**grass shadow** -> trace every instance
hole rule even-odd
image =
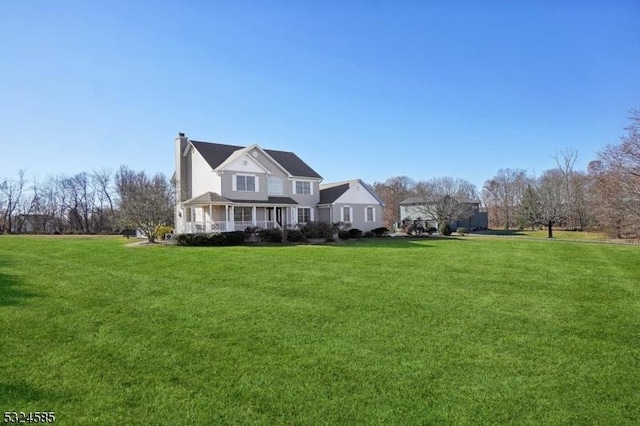
[[[179,249],[200,249],[204,248],[217,249],[226,249],[230,247],[269,248],[278,248],[302,246],[334,247],[337,248],[364,248],[409,249],[432,248],[436,246],[426,243],[430,241],[469,241],[469,237],[453,236],[449,236],[445,237],[436,235],[426,236],[398,237],[389,237],[367,238],[343,240],[332,242],[292,242],[284,241],[279,243],[259,242],[246,242],[240,245],[224,246],[199,246],[179,245],[173,244],[164,246]]]
[[[4,272],[7,263],[0,258],[0,306],[14,306],[19,304],[24,299],[33,297],[36,295],[19,287],[22,283],[20,279],[13,275]]]
[[[60,399],[60,395],[56,395],[46,391],[37,388],[23,381],[19,382],[13,383],[0,382],[0,406],[17,410],[18,408],[17,404],[26,402],[49,401]]]
[[[499,236],[524,236],[528,235],[523,231],[521,230],[482,230],[478,231],[474,231],[473,235],[474,234],[480,235]]]
[[[416,249],[433,248],[436,246],[428,242],[440,240],[459,241],[467,239],[462,237],[421,236],[423,237],[393,237],[367,238],[356,240],[349,240],[336,243],[321,243],[317,245],[321,245],[345,248],[369,248],[392,249]]]

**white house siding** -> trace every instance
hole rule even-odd
[[[335,200],[333,208],[333,217],[335,222],[339,221],[343,221],[343,207],[347,206],[351,207],[352,216],[350,221],[352,228],[356,228],[365,232],[382,226],[382,207],[378,199],[372,195],[370,191],[358,182],[352,186],[339,197]],[[365,217],[366,207],[373,207],[374,211],[374,222],[367,222]]]
[[[319,182],[308,179],[301,178],[299,179],[293,179],[285,182],[285,184],[288,188],[290,192],[290,197],[295,201],[301,206],[310,206],[314,207],[318,203],[320,198],[319,189]],[[293,189],[295,184],[295,180],[307,181],[311,181],[311,190],[312,194],[308,195],[304,194],[295,194]]]
[[[228,199],[239,200],[267,200],[267,188],[266,173],[249,173],[226,170],[222,172],[222,195]],[[237,173],[254,175],[256,179],[256,183],[258,191],[250,192],[233,190],[233,181],[234,177]]]
[[[359,204],[351,203],[349,204],[343,203],[333,205],[333,212],[334,222],[343,221],[343,207],[350,207],[352,215],[351,220],[348,222],[351,223],[351,228],[356,228],[366,232],[382,226],[382,207],[378,204]],[[373,207],[374,211],[374,222],[367,222],[365,216],[367,207]]]
[[[350,187],[347,191],[335,200],[336,204],[340,203],[347,204],[366,204],[370,205],[375,204],[379,204],[379,201],[365,188],[358,182]]]
[[[277,176],[284,177],[288,176],[282,168],[271,160],[264,152],[257,148],[251,149],[248,154],[254,158],[265,168],[272,174]]]
[[[220,176],[212,171],[211,167],[197,150],[192,149],[189,155],[191,168],[192,184],[190,197],[189,198],[198,196],[208,192],[212,192],[220,194],[221,187],[220,180]]]

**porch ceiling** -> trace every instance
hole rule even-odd
[[[297,205],[298,203],[292,199],[288,197],[268,197],[268,200],[228,200],[234,204],[240,204],[263,205],[268,206],[279,205]]]
[[[253,205],[276,206],[285,206],[296,205],[299,203],[288,197],[270,197],[266,200],[236,200],[228,199],[216,193],[210,192],[206,193],[182,202],[182,205],[187,206],[219,205]]]
[[[232,204],[232,202],[216,193],[210,192],[201,195],[190,199],[183,202],[182,204],[186,206],[199,205],[212,205],[220,204],[218,205]]]

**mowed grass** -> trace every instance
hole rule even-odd
[[[570,231],[558,229],[559,230],[553,229],[553,238],[560,240],[582,240],[597,241],[610,240],[606,233],[593,231]],[[471,235],[509,236],[513,236],[537,238],[548,238],[548,230],[544,229],[540,230],[532,230],[528,229],[520,230],[505,230],[495,229],[493,230],[479,231]]]
[[[55,411],[58,424],[518,424],[639,424],[640,416],[640,248],[562,242],[489,239],[377,239],[332,246],[266,246],[221,248],[125,247],[126,240],[115,238],[49,238],[0,236],[0,411]]]

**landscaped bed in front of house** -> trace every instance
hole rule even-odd
[[[638,247],[505,239],[369,239],[339,245],[269,245],[229,247],[125,246],[127,239],[0,236],[0,407],[5,411],[54,411],[58,424],[364,424],[637,424],[640,420],[640,268]]]

